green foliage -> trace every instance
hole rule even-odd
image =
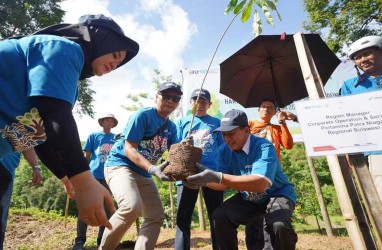
[[[65,12],[58,7],[62,0],[31,0],[27,1],[23,0],[0,0],[0,38],[6,38],[12,36],[23,34],[30,34],[44,27],[61,22]]]
[[[321,217],[320,209],[313,182],[307,161],[303,146],[302,144],[295,144],[294,148],[290,150],[282,150],[282,161],[283,170],[290,180],[291,182],[295,184],[295,188],[298,198],[295,210],[294,217],[295,220],[301,223],[307,215],[311,215]],[[341,213],[336,194],[326,160],[324,157],[320,157],[313,160],[315,169],[320,183],[328,211],[332,215],[339,215]]]
[[[344,56],[346,53],[343,48],[352,42],[366,35],[382,35],[381,25],[382,23],[382,1],[368,0],[335,0],[331,1],[325,0],[304,0],[304,7],[309,15],[309,21],[305,22],[304,27],[306,29],[313,32],[322,33],[329,47],[335,52],[339,52]]]
[[[95,93],[94,89],[93,91],[90,86],[91,82],[88,78],[84,80],[80,80],[78,85],[78,89],[79,93],[75,108],[76,112],[82,117],[83,115],[87,115],[91,117],[92,118],[94,118],[93,104],[94,98],[93,96]]]
[[[11,207],[16,208],[37,208],[47,212],[52,211],[56,211],[62,214],[64,214],[66,199],[66,194],[60,181],[42,164],[42,173],[44,180],[42,185],[35,187],[31,187],[29,184],[32,175],[32,171],[26,160],[22,157],[19,167],[16,170],[13,193],[12,194]],[[76,215],[77,213],[74,202],[72,200],[69,207],[69,215]]]
[[[241,19],[242,23],[248,21],[250,17],[252,12],[254,16],[253,27],[253,31],[254,35],[258,35],[262,33],[262,20],[260,16],[259,10],[256,8],[259,8],[264,15],[267,23],[273,26],[274,24],[274,20],[271,14],[272,10],[275,12],[279,20],[281,20],[281,17],[276,7],[278,0],[242,0],[239,4],[237,0],[231,0],[228,4],[226,8],[225,13],[227,14],[231,12],[236,15],[242,12]]]

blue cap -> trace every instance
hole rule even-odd
[[[236,109],[232,109],[226,113],[225,114],[221,120],[221,126],[213,131],[220,131],[225,132],[230,131],[239,127],[244,127],[248,126],[248,119],[246,113],[240,110]]]
[[[211,97],[209,91],[205,89],[195,89],[192,94],[191,97],[191,99],[196,97],[199,96],[199,92],[200,93],[200,97],[208,101],[212,100],[211,99]]]
[[[183,93],[180,86],[173,82],[165,82],[161,84],[158,90],[158,92],[171,91],[171,90],[177,92],[182,95]]]

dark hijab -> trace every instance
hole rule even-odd
[[[102,15],[88,15],[80,17],[78,24],[60,24],[49,26],[33,34],[47,34],[61,36],[79,44],[83,50],[85,58],[85,63],[80,76],[80,80],[94,76],[91,65],[93,60],[103,55],[119,51],[126,51],[126,58],[117,66],[120,67],[135,57],[139,50],[139,45],[133,40],[125,36],[123,31],[118,24],[111,19]]]

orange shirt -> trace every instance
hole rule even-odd
[[[272,142],[275,147],[279,161],[281,158],[280,149],[280,145],[284,147],[286,149],[292,149],[293,147],[293,138],[286,124],[277,125],[264,123],[261,122],[256,120],[249,120],[249,124],[250,132],[255,135],[259,137],[265,138]]]

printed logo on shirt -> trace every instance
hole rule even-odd
[[[155,137],[150,140],[143,140],[140,144],[140,152],[151,164],[155,164],[158,160],[168,148],[168,138],[160,135],[156,135]]]
[[[267,193],[266,191],[262,192],[252,192],[242,191],[241,194],[242,198],[249,201],[254,202],[258,201],[266,197]],[[245,171],[244,175],[250,175],[252,174],[252,170],[253,166],[249,164],[244,167],[244,171]]]
[[[196,147],[202,148],[203,152],[212,152],[212,148],[214,143],[214,140],[213,135],[212,135],[210,130],[206,129],[202,129],[198,130],[195,130],[191,132],[193,139],[195,148]]]
[[[42,143],[46,140],[45,128],[44,127],[43,122],[36,108],[32,108],[30,112],[26,112],[23,116],[17,116],[18,123],[12,123],[11,125],[7,125],[2,129],[0,129],[0,133],[2,133],[2,138],[7,138],[14,148],[15,151],[20,152],[25,150],[36,146]]]
[[[98,148],[98,152],[99,158],[100,163],[102,163],[106,162],[107,157],[113,145],[114,144],[109,144],[105,143],[107,144],[103,144]]]

